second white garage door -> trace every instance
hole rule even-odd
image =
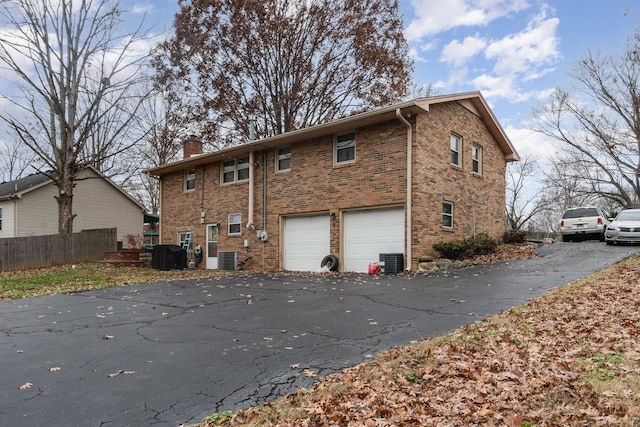
[[[329,214],[321,215],[297,217],[288,217],[284,219],[284,233],[283,246],[284,254],[283,258],[284,262],[284,269],[292,271],[319,271],[322,259],[329,254],[330,246],[329,223]]]
[[[359,211],[345,212],[344,217],[344,262],[343,271],[352,272],[367,272],[369,263],[379,261],[379,253],[404,253],[404,208],[391,208]]]

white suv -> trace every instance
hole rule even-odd
[[[601,241],[604,241],[604,233],[609,222],[604,214],[599,208],[593,207],[581,207],[577,208],[570,208],[564,213],[563,218],[560,223],[560,230],[563,242],[581,239],[583,240],[588,237],[596,238]]]

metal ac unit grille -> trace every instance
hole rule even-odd
[[[218,269],[222,271],[233,271],[237,270],[237,252],[233,251],[218,251]]]

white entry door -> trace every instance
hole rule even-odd
[[[217,255],[218,251],[218,224],[208,224],[206,230],[206,269],[218,269],[218,259]]]

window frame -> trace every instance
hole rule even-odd
[[[450,135],[450,165],[457,167],[462,167],[462,152],[463,138],[459,134],[452,132]],[[454,140],[456,141],[456,145],[454,150]],[[454,162],[454,153],[456,158],[456,162]]]
[[[224,160],[221,161],[220,172],[221,176],[220,181],[222,185],[227,185],[249,181],[249,169],[249,156],[244,157]],[[233,180],[227,180],[227,176],[233,171]],[[246,178],[239,179],[241,173],[244,175],[244,171],[246,171]],[[233,170],[230,169],[232,166]]]
[[[190,237],[190,242],[189,246],[186,250],[187,254],[187,257],[190,258],[193,250],[193,232],[191,231],[179,231],[178,234],[178,245],[182,248],[188,234]]]
[[[197,169],[194,168],[190,169],[186,169],[184,172],[184,191],[186,192],[190,192],[195,191],[196,187],[196,170]],[[191,183],[191,188],[190,186]]]
[[[341,165],[346,164],[355,163],[356,159],[356,131],[344,132],[346,133],[336,134],[334,137],[333,151],[333,155],[334,165]],[[352,157],[345,160],[340,160],[340,152],[343,150],[352,150]],[[350,144],[348,146],[340,147],[340,144],[347,142]],[[341,141],[340,139],[352,135],[352,138],[345,140]]]
[[[275,156],[275,166],[276,172],[286,172],[291,170],[291,146],[281,147],[276,149]],[[281,161],[288,161],[288,167],[281,167]],[[288,153],[282,154],[280,152],[284,150],[288,150]]]
[[[483,171],[483,147],[475,142],[472,146],[472,173],[479,174],[477,175],[482,175]]]
[[[242,217],[241,213],[232,213],[228,214],[227,228],[228,234],[230,236],[237,236],[241,235],[242,229]],[[237,233],[236,231],[232,231],[232,226],[237,226]],[[237,215],[237,219],[233,218],[234,221],[232,223],[232,217],[236,217]]]
[[[454,203],[449,201],[444,200],[442,204],[442,227],[448,229],[453,229],[454,221]],[[450,207],[449,208],[449,212],[447,212],[446,206]],[[447,225],[447,222],[450,222],[450,225]],[[446,220],[448,217],[449,221]]]

